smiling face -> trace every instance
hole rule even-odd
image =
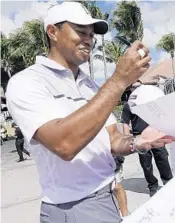
[[[67,64],[71,69],[71,66],[77,67],[82,64],[88,61],[88,60],[90,56],[90,52],[92,49],[93,45],[94,33],[94,29],[93,25],[89,25],[85,26],[73,24],[68,22],[65,22],[62,26],[61,28],[56,25],[51,25],[47,32],[51,40],[51,51],[53,47],[56,51],[55,54],[55,58],[57,55],[57,62],[61,63],[64,67]]]

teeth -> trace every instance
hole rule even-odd
[[[90,51],[85,49],[82,49],[80,50],[86,53],[89,53]]]

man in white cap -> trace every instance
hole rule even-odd
[[[148,124],[138,116],[137,115],[132,113],[132,110],[131,110],[133,106],[143,104],[157,99],[163,96],[165,96],[164,95],[163,91],[159,88],[155,86],[149,85],[142,85],[139,87],[135,89],[131,94],[127,103],[124,104],[122,115],[122,122],[124,125],[124,133],[126,134],[130,134],[130,122],[131,124],[132,133],[136,138],[139,134],[140,136],[144,130],[148,127]],[[139,160],[144,173],[145,178],[147,182],[151,197],[157,192],[159,188],[158,179],[154,176],[153,171],[152,158],[154,157],[156,165],[159,171],[163,184],[166,184],[173,177],[168,158],[168,152],[164,145],[161,149],[156,147],[149,151],[145,154],[140,153],[139,156]],[[149,138],[153,137],[150,134]]]
[[[48,36],[50,44],[50,49],[47,57],[37,57],[34,65],[27,68],[10,79],[6,93],[9,110],[15,121],[22,131],[28,143],[37,163],[42,191],[42,200],[40,218],[41,223],[71,222],[82,223],[82,222],[101,223],[101,222],[116,223],[121,221],[115,199],[111,191],[113,186],[115,163],[112,154],[120,155],[128,155],[141,148],[147,149],[151,149],[152,145],[156,145],[163,146],[165,143],[172,142],[172,138],[162,138],[148,143],[142,138],[135,144],[131,136],[124,136],[118,132],[116,125],[116,121],[111,114],[113,109],[119,100],[126,87],[134,82],[148,69],[150,60],[149,51],[143,44],[138,41],[134,42],[131,47],[124,56],[119,59],[117,69],[101,88],[98,90],[96,85],[78,66],[88,61],[93,44],[94,34],[100,34],[104,35],[108,30],[108,24],[102,20],[93,19],[89,13],[81,4],[73,2],[65,2],[50,8],[44,23],[46,32]]]

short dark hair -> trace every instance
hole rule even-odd
[[[50,50],[51,46],[51,44],[50,39],[47,33],[46,31],[46,33],[47,46]],[[54,24],[57,28],[61,29],[63,25],[65,22],[66,21]]]

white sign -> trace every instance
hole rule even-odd
[[[169,94],[158,99],[154,101],[149,102],[145,104],[138,105],[131,108],[132,113],[136,114],[149,124],[151,127],[155,128],[160,131],[163,132],[168,135],[175,136],[175,92],[170,94]]]
[[[148,201],[142,206],[134,212],[123,221],[123,223],[175,223],[175,178],[173,178],[162,188]]]

